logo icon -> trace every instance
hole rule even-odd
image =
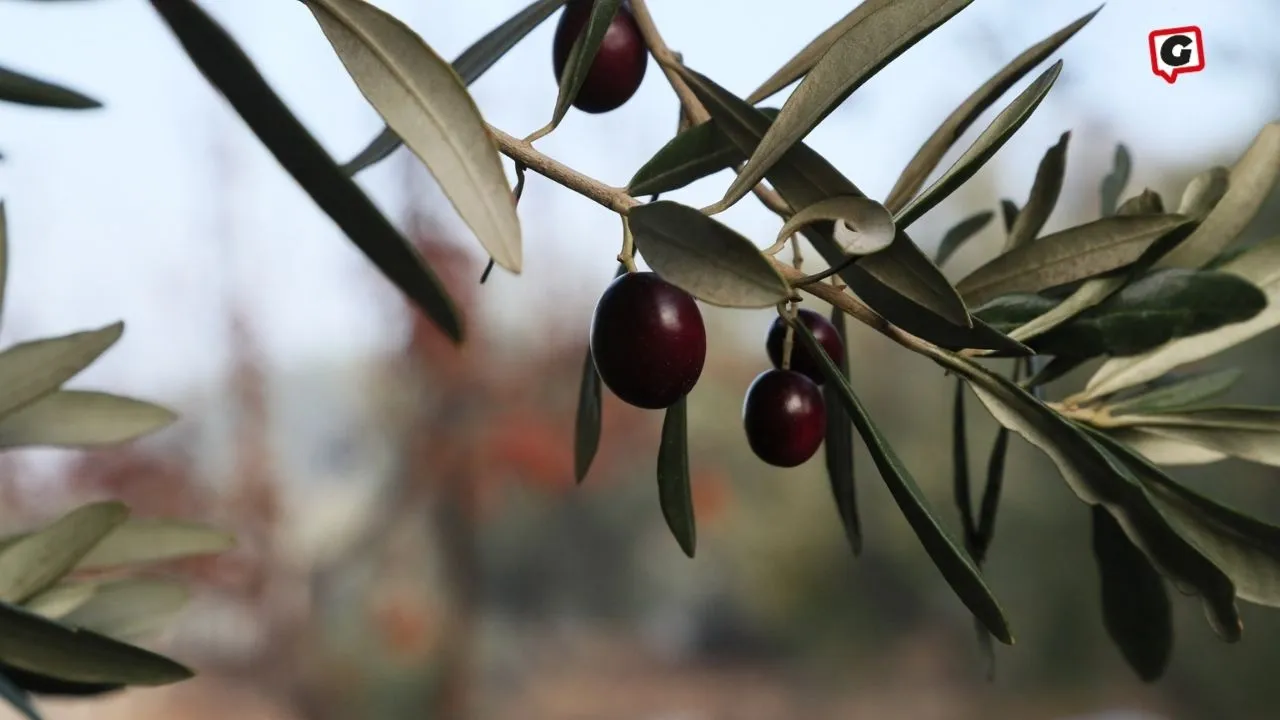
[[[1150,31],[1149,36],[1149,46],[1152,70],[1154,74],[1163,78],[1172,85],[1179,75],[1203,71],[1205,62],[1201,29],[1197,26],[1183,26]]]

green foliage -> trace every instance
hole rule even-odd
[[[1045,152],[1023,206],[999,200],[1006,238],[996,255],[955,284],[937,267],[994,218],[995,207],[964,220],[946,235],[932,261],[905,230],[973,177],[1035,114],[1063,69],[1060,59],[1039,73],[930,187],[924,185],[967,127],[1090,22],[1097,9],[1025,50],[964,100],[920,147],[882,204],[869,198],[804,139],[877,71],[967,6],[968,0],[867,0],[807,45],[744,100],[685,64],[664,45],[643,1],[592,0],[587,28],[570,53],[549,125],[521,141],[485,124],[464,88],[561,4],[535,2],[449,64],[396,18],[356,0],[305,0],[352,78],[391,129],[342,170],[325,154],[269,89],[231,39],[189,0],[151,0],[196,64],[284,166],[378,267],[456,341],[463,335],[457,313],[431,273],[347,177],[386,155],[400,136],[428,167],[494,262],[518,273],[522,250],[512,195],[498,167],[501,155],[594,201],[623,216],[621,264],[631,270],[636,250],[666,282],[707,303],[737,307],[777,306],[789,323],[787,351],[808,352],[822,368],[827,470],[839,515],[855,554],[863,543],[854,496],[851,431],[856,429],[896,504],[943,577],[979,624],[982,641],[1012,642],[1010,623],[980,570],[992,544],[1009,442],[1017,435],[1045,453],[1093,517],[1105,625],[1126,659],[1145,681],[1161,675],[1172,647],[1166,580],[1202,601],[1211,627],[1228,643],[1242,637],[1237,601],[1280,606],[1280,529],[1193,493],[1172,479],[1162,466],[1234,457],[1280,466],[1280,409],[1199,406],[1235,380],[1222,375],[1171,379],[1170,373],[1280,326],[1280,238],[1231,256],[1233,244],[1280,176],[1280,125],[1267,125],[1232,169],[1210,168],[1190,182],[1175,209],[1150,190],[1124,199],[1133,160],[1121,144],[1099,190],[1099,218],[1044,236],[1065,180],[1069,132]],[[958,543],[944,528],[903,461],[853,392],[848,367],[834,363],[814,334],[787,311],[802,293],[814,295],[958,377],[954,477],[965,536]],[[557,128],[598,53],[611,18],[628,11],[683,102],[676,135],[619,190],[575,172],[535,149],[531,143]],[[660,508],[682,550],[693,555],[695,526],[689,494],[685,399],[667,408],[658,460]],[[965,385],[1002,426],[991,450],[980,507],[973,511],[963,408]],[[576,436],[576,474],[585,477],[599,440],[602,378],[589,356],[584,366]],[[780,219],[776,241],[767,251],[710,217],[753,193]],[[634,196],[672,192],[726,170],[735,172],[720,201],[702,211],[670,199],[643,203]],[[1060,401],[1045,401],[1042,386],[1088,357],[1107,359],[1083,390]],[[775,259],[782,248],[803,242],[814,249],[828,269],[810,277]],[[1015,356],[1022,381],[991,370],[991,356]],[[778,112],[756,106],[798,81]],[[104,336],[86,336],[72,344],[89,359]]]
[[[191,671],[174,661],[130,644],[165,627],[187,603],[187,590],[180,582],[118,577],[112,580],[77,578],[77,572],[106,569],[120,571],[164,560],[223,552],[234,544],[229,534],[199,524],[161,520],[129,520],[129,508],[115,501],[86,504],[34,531],[0,538],[0,696],[29,718],[39,718],[28,695],[94,695],[130,686],[164,685],[191,677]],[[92,448],[128,441],[160,430],[177,420],[173,411],[141,400],[93,391],[67,389],[63,386],[105,353],[123,335],[123,322],[100,329],[21,343],[0,352],[0,448],[45,447]],[[8,239],[5,204],[0,203],[0,308],[8,272]]]

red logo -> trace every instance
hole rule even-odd
[[[1199,26],[1183,26],[1150,31],[1149,36],[1149,49],[1153,73],[1165,79],[1168,83],[1173,84],[1179,75],[1199,72],[1205,69],[1205,62],[1202,33]]]

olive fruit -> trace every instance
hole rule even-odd
[[[637,91],[643,80],[648,62],[648,50],[629,6],[624,2],[619,7],[605,33],[598,51],[573,103],[574,107],[586,112],[596,114],[612,111],[626,103]],[[585,28],[593,7],[593,0],[569,0],[557,25],[553,43],[553,66],[557,82],[561,80],[572,47]]]
[[[693,389],[704,367],[707,343],[704,323],[696,302],[692,296],[651,272],[632,272],[618,277],[609,285],[598,301],[591,321],[590,350],[603,383],[624,402],[641,408],[658,409],[669,407]]]
[[[833,362],[838,366],[842,362],[845,352],[845,344],[833,324],[823,314],[803,308],[797,311],[797,319],[811,332]],[[813,357],[806,347],[797,338],[793,343],[789,368],[804,375],[820,386],[825,380],[818,358]],[[774,368],[781,368],[787,324],[783,317],[777,317],[769,329],[766,341],[766,350]]]
[[[743,410],[743,421],[749,446],[761,460],[773,466],[789,468],[801,465],[812,457],[823,442],[826,426],[826,409],[820,387],[806,376],[793,370],[771,369],[758,375],[746,392]]]

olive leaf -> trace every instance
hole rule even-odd
[[[64,336],[27,342],[14,345],[0,353],[0,419],[51,393],[89,366],[119,340],[123,333],[124,323],[118,322],[96,330],[79,332]]]
[[[1083,28],[1102,9],[1099,7],[1026,49],[977,89],[949,115],[920,148],[903,171],[885,200],[886,207],[896,213],[902,210],[921,188],[950,148],[987,109],[1016,83]]]
[[[1062,356],[1054,358],[1035,371],[1033,375],[1020,385],[1025,388],[1031,389],[1037,398],[1043,400],[1040,393],[1034,393],[1045,385],[1061,378],[1077,368],[1090,358],[1086,358]]]
[[[1077,315],[1063,324],[1026,342],[1039,353],[1058,356],[1091,357],[1104,354],[1118,356],[1135,355],[1175,338],[1194,335],[1226,325],[1245,321],[1261,312],[1266,305],[1266,296],[1258,288],[1247,281],[1222,272],[1168,269],[1155,272],[1127,286],[1101,303]],[[1055,301],[1038,295],[1012,294],[995,299],[974,312],[997,329],[1025,322],[1025,317],[1041,317]]]
[[[667,409],[664,417],[657,463],[657,478],[660,505],[664,519],[683,552],[690,558],[694,557],[696,546],[696,528],[689,470],[687,427],[687,395]]]
[[[712,213],[723,211],[745,196],[794,145],[799,142],[853,92],[892,60],[970,4],[974,0],[912,0],[908,2],[886,2],[869,11],[833,42],[784,103],[777,118],[764,136],[721,200],[707,210]]]
[[[682,131],[669,141],[637,171],[628,184],[627,191],[632,197],[670,192],[746,161],[746,156],[724,133],[713,119]],[[771,121],[777,116],[778,109],[761,107],[760,112]]]
[[[840,243],[843,250],[849,255],[868,255],[883,250],[894,241],[896,234],[893,217],[884,206],[861,195],[843,195],[825,199],[802,208],[785,223],[776,237],[780,241],[809,225],[824,221],[834,221],[836,226],[832,237],[840,238],[842,224],[853,229],[848,241]]]
[[[1139,428],[1126,427],[1124,428],[1106,428],[1106,434],[1142,456],[1152,463],[1163,466],[1184,466],[1214,463],[1227,458],[1227,454],[1197,445],[1188,443]]]
[[[856,493],[853,436],[853,423],[840,401],[838,390],[828,382],[822,386],[824,404],[826,411],[826,430],[824,440],[824,454],[826,471],[845,536],[855,556],[860,554],[863,544]],[[846,326],[845,313],[838,308],[832,308],[830,320],[846,350],[837,366],[844,378],[851,378],[848,358],[848,336]]]
[[[803,233],[831,266],[841,266],[840,276],[865,303],[890,322],[917,336],[946,347],[1001,348],[1012,352],[1027,349],[984,326],[972,325],[966,306],[949,282],[900,228],[894,242],[882,252],[858,258],[856,263],[845,262],[851,258],[842,251],[834,238],[808,227]],[[768,180],[793,207],[802,207],[839,195],[865,195],[819,155],[800,142],[770,172]],[[684,78],[726,135],[746,154],[754,149],[770,123],[760,112],[704,76],[682,65],[675,70]]]
[[[1230,170],[1221,166],[1214,166],[1193,177],[1184,190],[1178,208],[1177,213],[1202,221],[1217,205],[1224,196],[1230,184]]]
[[[76,566],[76,570],[98,570],[130,565],[153,563],[190,557],[216,554],[235,548],[234,535],[223,530],[193,521],[169,519],[130,518],[116,527],[84,556]],[[6,538],[0,546],[15,539]]]
[[[551,120],[544,131],[554,129],[563,119],[585,81],[612,21],[619,8],[622,4],[622,0],[591,0],[592,6],[590,15],[581,33],[575,41],[568,55],[559,83],[559,89]]]
[[[976,536],[975,515],[972,508],[972,495],[969,468],[967,430],[964,399],[965,395],[965,385],[963,379],[957,378],[953,395],[952,412],[952,456],[953,476],[952,480],[954,500],[960,515],[962,531],[967,551],[972,555]]]
[[[1216,397],[1230,389],[1243,374],[1239,368],[1228,368],[1221,370],[1195,374],[1159,385],[1143,393],[1106,405],[1107,412],[1113,416],[1131,414],[1151,414],[1171,412],[1185,409]]]
[[[693,208],[671,201],[659,201],[633,207],[628,217],[636,248],[655,272],[669,282],[705,302],[724,307],[761,308],[773,306],[791,296],[790,287],[768,258],[749,240],[733,230]]]
[[[1190,448],[1197,448],[1204,452],[1233,457],[1272,467],[1280,467],[1280,436],[1273,430],[1222,427],[1209,425],[1197,426],[1155,425],[1135,424],[1126,426]]]
[[[188,679],[194,675],[189,669],[165,657],[84,629],[74,629],[12,605],[0,603],[0,662],[9,667],[63,681],[92,684],[152,686],[163,685]]]
[[[1119,216],[1158,214],[1165,212],[1164,204],[1161,195],[1146,187],[1143,192],[1124,201],[1116,210],[1114,214]]]
[[[24,602],[22,607],[44,617],[57,620],[62,618],[90,600],[97,591],[98,582],[62,582],[51,587]]]
[[[430,267],[352,179],[346,175],[278,97],[235,41],[192,0],[149,0],[203,76],[218,90],[285,170],[378,269],[456,343],[463,339],[463,323],[458,311]],[[504,184],[503,199],[510,197]]]
[[[129,509],[120,502],[101,502],[83,506],[72,511],[45,527],[0,550],[0,602],[20,603],[49,588],[69,572],[109,533],[128,517]]]
[[[878,429],[854,392],[848,381],[805,325],[792,320],[796,338],[818,363],[826,382],[837,389],[840,402],[866,445],[879,472],[899,508],[944,578],[972,613],[995,638],[1006,644],[1012,644],[1013,638],[1003,611],[972,560],[965,554],[931,513],[926,499],[905,465]]]
[[[936,265],[941,266],[958,250],[968,241],[987,226],[994,216],[993,211],[981,211],[962,220],[949,229],[940,242],[934,260]]]
[[[861,22],[869,15],[899,0],[866,0],[824,31],[789,60],[746,98],[747,102],[753,105],[771,96],[807,74],[827,52],[834,43],[853,27]]]
[[[35,708],[30,697],[26,691],[12,680],[8,675],[0,672],[0,698],[2,698],[25,717],[29,720],[44,720]]]
[[[0,100],[20,104],[41,107],[78,110],[99,108],[103,105],[96,100],[69,88],[33,77],[5,67],[0,67]]]
[[[478,40],[461,53],[451,64],[453,70],[468,87],[477,80],[518,43],[565,4],[566,0],[536,0]],[[386,127],[362,150],[342,167],[344,173],[351,176],[386,158],[403,143],[398,135],[391,127]]]
[[[184,583],[173,580],[154,578],[128,578],[99,584],[92,598],[62,618],[61,622],[74,627],[87,629],[124,642],[143,638],[169,625],[189,601],[191,594]]]
[[[945,368],[965,378],[975,393],[997,421],[1049,456],[1068,485],[1088,505],[1101,505],[1119,521],[1126,534],[1153,562],[1161,573],[1204,600],[1210,624],[1221,637],[1230,641],[1238,640],[1242,629],[1235,601],[1235,589],[1231,580],[1196,547],[1174,530],[1138,480],[1126,466],[1103,449],[1080,429],[1013,383],[973,361],[939,348],[921,347],[922,351]]]
[[[601,431],[603,395],[600,376],[589,346],[585,356],[580,384],[575,422],[574,456],[575,460],[575,478],[578,483],[583,482],[598,450]],[[626,265],[619,264],[614,276],[616,279],[626,273]]]
[[[1149,247],[1168,234],[1187,224],[1189,219],[1176,215],[1146,215],[1142,216],[1113,216],[1063,230],[1003,254],[981,266],[957,283],[956,288],[970,305],[981,305],[1001,295],[1023,292],[1036,292],[1121,268],[1137,261]]]
[[[1159,263],[1159,267],[1199,268],[1214,258],[1234,240],[1254,218],[1272,190],[1280,173],[1280,123],[1269,123],[1257,134],[1249,147],[1231,170],[1227,188],[1221,198],[1204,217],[1195,233]]]
[[[1175,482],[1159,469],[1116,441],[1096,431],[1089,431],[1109,451],[1124,462],[1174,528],[1230,578],[1240,599],[1263,606],[1280,607],[1280,527],[1249,516],[1197,493]]]
[[[1152,682],[1163,674],[1171,656],[1173,641],[1172,607],[1164,581],[1140,550],[1129,539],[1113,517],[1103,508],[1095,505],[1092,509],[1092,543],[1099,576],[1104,625],[1109,635],[1129,664],[1143,681]]]
[[[895,219],[901,228],[907,227],[949,196],[975,175],[1022,126],[1030,117],[1052,87],[1062,69],[1062,60],[1053,64],[1006,106],[952,166],[936,181],[895,214]]]
[[[1280,408],[1253,406],[1228,406],[1194,407],[1155,413],[1125,413],[1108,419],[1107,424],[1113,426],[1126,426],[1130,425],[1211,428],[1234,430],[1251,430],[1280,433]]]
[[[178,417],[171,410],[140,400],[97,392],[60,390],[49,394],[0,419],[0,448],[29,446],[88,447],[120,443],[153,433],[173,423]]]
[[[1126,146],[1122,143],[1118,143],[1114,150],[1111,170],[1108,175],[1104,177],[1100,186],[1101,206],[1101,216],[1106,217],[1116,214],[1120,197],[1128,183],[1131,175],[1132,165],[1131,156]]]
[[[1009,232],[1004,248],[1006,252],[1033,240],[1039,235],[1057,203],[1064,181],[1066,166],[1066,155],[1071,132],[1061,134],[1059,141],[1046,152],[1039,165],[1027,202],[1018,214]]]
[[[500,155],[475,102],[449,64],[404,23],[365,0],[304,0],[345,68],[367,100],[431,172],[447,198],[498,266],[518,274],[522,266],[521,230]]]
[[[1011,231],[1014,224],[1020,211],[1016,203],[1009,199],[1001,199],[1000,204],[1002,218],[1006,234]]]
[[[1229,325],[1208,333],[1174,341],[1132,358],[1115,358],[1103,364],[1087,383],[1081,399],[1098,398],[1152,380],[1179,366],[1212,356],[1280,325],[1280,235],[1256,245],[1236,258],[1220,266],[1219,270],[1245,279],[1263,290],[1267,295],[1268,307],[1248,321]]]

